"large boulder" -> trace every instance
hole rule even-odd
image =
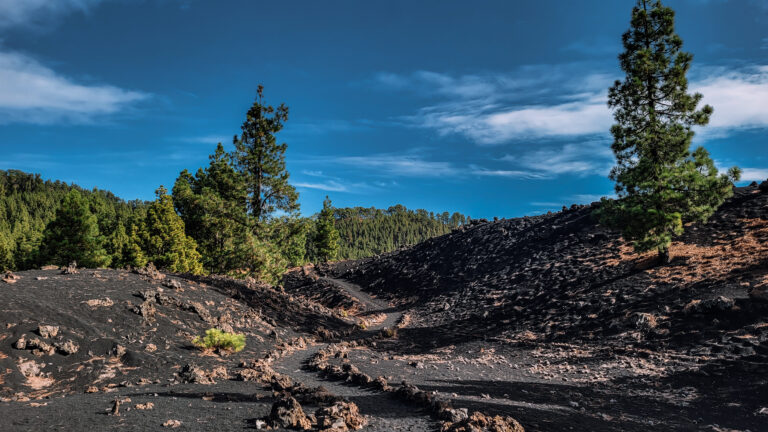
[[[273,405],[269,416],[267,420],[271,427],[304,430],[309,430],[312,426],[311,422],[307,417],[298,401],[294,398],[286,394],[282,394]]]

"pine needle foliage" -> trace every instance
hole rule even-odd
[[[630,28],[623,36],[624,52],[619,55],[620,66],[626,75],[623,81],[618,81],[610,88],[608,106],[614,110],[615,123],[611,129],[613,140],[612,148],[618,162],[609,175],[614,182],[618,200],[604,200],[597,216],[603,224],[619,229],[627,240],[632,241],[637,253],[656,249],[663,262],[669,261],[668,249],[673,237],[680,235],[688,222],[706,221],[732,192],[732,182],[738,180],[741,171],[735,167],[720,175],[707,151],[701,147],[690,150],[695,127],[706,126],[714,110],[709,104],[699,108],[702,97],[700,93],[689,94],[687,76],[694,56],[682,50],[682,41],[674,30],[674,11],[657,0],[639,0],[632,12]]]
[[[334,209],[330,200],[327,195],[323,203],[323,208],[318,216],[316,223],[316,230],[314,242],[316,254],[322,262],[326,262],[337,259],[339,248],[339,243],[340,237],[335,225]]]
[[[96,217],[90,211],[88,202],[79,191],[72,189],[64,198],[54,220],[48,224],[43,234],[40,262],[44,264],[67,265],[74,261],[84,267],[103,267],[109,265],[111,259],[103,247],[104,237],[100,235]]]
[[[285,159],[286,143],[277,143],[276,134],[280,132],[288,118],[288,108],[284,103],[276,107],[264,103],[263,86],[259,84],[256,100],[246,114],[246,118],[241,127],[242,134],[233,138],[235,149],[234,156],[238,169],[244,175],[250,212],[258,222],[266,220],[277,210],[290,214],[299,211],[298,194],[293,186],[288,183],[290,175],[286,169]]]
[[[199,336],[193,339],[193,344],[201,349],[234,352],[238,352],[243,350],[245,346],[245,336],[242,334],[238,334],[226,332],[219,329],[212,328],[207,330],[205,336],[201,337]]]

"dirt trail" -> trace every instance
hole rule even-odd
[[[369,423],[365,430],[376,431],[422,431],[439,429],[438,423],[426,412],[393,398],[388,394],[354,385],[349,385],[321,378],[317,373],[307,370],[305,366],[308,360],[321,349],[329,344],[317,344],[295,352],[276,361],[273,367],[276,371],[290,376],[293,380],[312,387],[323,386],[332,393],[345,398],[358,405],[361,414],[369,416]],[[401,312],[393,310],[386,301],[376,299],[361,290],[358,286],[343,280],[324,278],[329,282],[343,289],[362,303],[366,308],[362,315],[382,313],[387,317],[382,321],[370,326],[368,330],[373,331],[394,326],[403,314]]]
[[[367,328],[370,330],[379,330],[385,328],[393,327],[402,316],[402,312],[393,309],[387,301],[376,298],[365,292],[357,285],[342,279],[337,279],[326,277],[320,278],[341,288],[354,297],[365,306],[365,311],[359,315],[364,316],[382,313],[387,317],[382,321]]]

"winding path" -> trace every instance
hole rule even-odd
[[[272,366],[276,371],[290,376],[293,380],[312,387],[323,386],[332,393],[357,404],[362,414],[368,416],[369,423],[363,430],[370,431],[427,431],[440,429],[438,423],[426,412],[393,398],[388,394],[321,378],[317,373],[307,370],[304,366],[315,353],[329,344],[322,343],[310,346],[306,349],[297,351],[276,361]],[[365,307],[364,314],[383,313],[387,317],[382,321],[368,328],[373,331],[394,326],[403,314],[398,311],[394,311],[386,301],[374,298],[361,290],[359,286],[339,279],[324,278],[328,281],[343,289],[362,303]]]

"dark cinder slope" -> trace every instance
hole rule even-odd
[[[474,224],[404,250],[364,260],[340,263],[328,272],[413,309],[411,329],[419,339],[437,344],[492,337],[508,340],[592,340],[600,338],[620,339],[625,343],[673,345],[681,349],[707,353],[712,351],[735,356],[754,355],[764,360],[767,352],[763,342],[768,336],[768,326],[761,324],[768,314],[768,303],[764,302],[768,278],[768,183],[735,189],[735,193],[706,224],[693,225],[671,246],[672,264],[658,266],[653,252],[639,257],[615,234],[599,226],[591,216],[594,206],[576,206],[555,214]],[[741,333],[755,337],[745,339]]]

